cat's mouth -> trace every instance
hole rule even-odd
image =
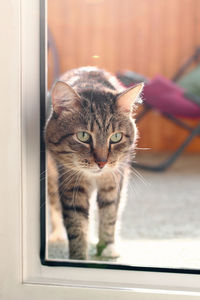
[[[85,167],[84,166],[84,170],[85,170],[92,175],[100,175],[106,172],[110,171],[114,171],[115,168],[116,170],[116,164],[106,164],[103,168],[99,168],[97,165],[95,168],[95,166],[91,168]]]
[[[89,174],[92,175],[99,175],[103,173],[106,168],[107,170],[107,167],[99,168],[98,166],[88,167],[84,166],[83,168],[82,166],[83,171],[87,173],[89,176]]]
[[[88,171],[93,174],[99,174],[103,172],[105,168],[101,168],[95,167],[97,168],[86,168],[87,170]]]
[[[99,170],[94,170],[91,172],[97,174],[102,173],[103,170],[101,169],[97,169]]]
[[[94,163],[96,164],[90,164],[86,165],[84,164],[81,166],[82,170],[88,174],[93,175],[100,175],[105,172],[110,171],[114,171],[117,167],[118,164],[116,160],[112,160],[114,161],[110,161],[103,165],[104,166]]]

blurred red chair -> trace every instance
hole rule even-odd
[[[200,118],[200,96],[190,92],[190,86],[192,82],[190,78],[192,76],[187,74],[189,85],[187,90],[177,84],[179,80],[181,85],[181,81],[180,79],[188,68],[194,61],[198,63],[200,56],[200,47],[195,52],[180,69],[174,77],[173,79],[176,83],[173,82],[161,76],[157,76],[153,79],[149,80],[140,75],[130,71],[126,72],[119,72],[117,75],[118,79],[126,86],[131,86],[139,82],[144,81],[146,84],[144,88],[143,97],[144,98],[143,109],[137,116],[136,120],[137,122],[143,118],[150,110],[156,110],[165,117],[169,119],[177,125],[189,131],[189,135],[173,154],[164,161],[157,165],[153,166],[134,162],[134,166],[142,169],[154,171],[162,171],[167,169],[179,156],[188,145],[196,136],[200,136],[200,122],[193,128],[179,118]],[[200,77],[195,76],[197,88],[200,90]],[[200,75],[200,66],[196,72],[196,73]],[[187,82],[187,77],[183,81]]]

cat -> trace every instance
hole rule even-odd
[[[138,133],[134,118],[135,107],[143,88],[143,83],[138,84],[126,90],[113,75],[95,67],[84,67],[67,71],[54,85],[51,93],[52,111],[45,128],[45,138],[47,150],[48,188],[53,228],[52,239],[63,238],[63,223],[66,230],[69,243],[69,259],[88,259],[88,230],[90,199],[93,190],[97,188],[97,201],[99,213],[99,241],[97,245],[97,254],[106,257],[116,258],[119,254],[115,246],[115,234],[119,211],[119,204],[124,201],[122,194],[128,176],[130,163],[132,159],[138,136]]]

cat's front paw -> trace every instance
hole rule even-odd
[[[112,244],[108,244],[103,250],[101,254],[102,257],[111,258],[116,258],[120,256],[119,252],[116,247],[114,243],[110,243]]]

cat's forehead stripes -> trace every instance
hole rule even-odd
[[[88,130],[91,132],[96,133],[94,134],[98,136],[96,137],[104,136],[106,139],[109,134],[110,136],[110,133],[114,132],[115,128],[115,125],[113,119],[112,121],[112,117],[108,117],[104,120],[102,120],[99,116],[99,119],[97,115],[96,115],[92,117],[91,118],[88,124]]]
[[[94,131],[94,127],[102,132],[106,131],[107,132],[111,127],[113,131],[114,125],[114,121],[113,117],[115,110],[115,95],[109,92],[105,92],[103,93],[97,90],[96,91],[89,89],[91,90],[84,90],[81,95],[84,98],[83,102],[85,102],[85,111],[87,116],[88,122],[88,126],[90,131]]]

